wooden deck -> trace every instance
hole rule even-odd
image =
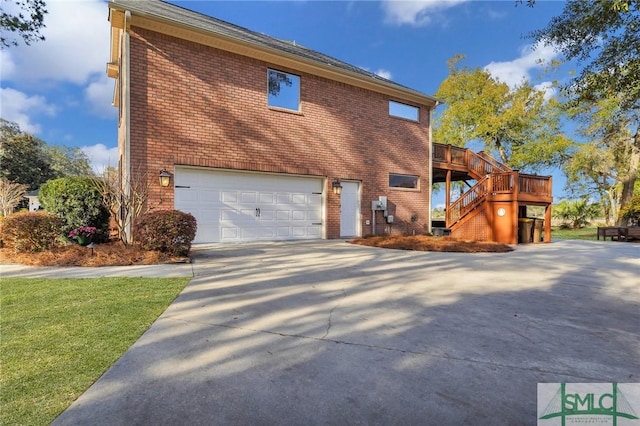
[[[550,231],[552,194],[552,181],[550,176],[540,176],[521,173],[508,167],[483,152],[476,153],[468,149],[449,145],[433,143],[432,173],[434,183],[442,182],[446,184],[446,227],[455,230],[484,210],[484,218],[473,225],[463,225],[471,228],[471,237],[480,239],[485,235],[500,235],[499,239],[514,240],[516,231],[510,230],[507,237],[503,237],[504,232],[498,229],[507,225],[498,225],[493,212],[499,210],[504,214],[513,215],[511,222],[515,226],[523,208],[528,205],[545,206],[545,241],[550,241],[551,237]],[[450,200],[451,181],[476,181],[474,185],[454,201]],[[491,232],[487,233],[483,228],[482,222],[491,226]],[[466,235],[470,235],[465,231],[460,231]]]

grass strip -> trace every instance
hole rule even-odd
[[[597,227],[589,227],[574,229],[565,229],[558,227],[552,227],[552,240],[557,239],[588,240],[596,240],[597,234]]]
[[[0,424],[23,425],[48,425],[106,371],[148,328],[178,295],[190,278],[157,279],[153,278],[29,279],[25,278],[3,278],[1,282],[0,301],[0,360],[2,367],[0,378]]]

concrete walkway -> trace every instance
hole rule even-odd
[[[396,251],[355,246],[338,241],[318,242],[195,246],[193,264],[156,268],[160,277],[170,272],[191,274],[194,278],[179,297],[123,357],[53,423],[57,425],[93,425],[330,424],[511,425],[536,424],[536,384],[542,382],[640,382],[640,243],[566,241],[518,247],[515,252],[502,254],[464,254]],[[151,276],[153,268],[100,269],[99,276],[118,275]],[[60,268],[46,273],[55,275],[91,276],[84,268]],[[4,266],[2,275],[43,276],[43,272],[28,268],[7,273]]]

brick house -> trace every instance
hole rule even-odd
[[[137,174],[144,174],[152,186],[148,201],[151,208],[173,208],[192,213],[199,223],[195,242],[225,242],[349,237],[373,234],[430,231],[431,147],[431,113],[437,105],[437,99],[294,43],[269,37],[162,1],[111,0],[108,5],[111,28],[111,51],[106,73],[115,80],[114,103],[119,109],[118,134],[120,172],[128,179]],[[158,183],[158,175],[162,170],[170,183],[165,188]]]

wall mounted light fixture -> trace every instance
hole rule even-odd
[[[159,182],[161,187],[168,187],[170,184],[172,174],[163,168],[160,172],[159,175]]]
[[[332,183],[332,189],[335,195],[340,195],[342,191],[342,186],[339,180],[339,179],[336,178]]]

